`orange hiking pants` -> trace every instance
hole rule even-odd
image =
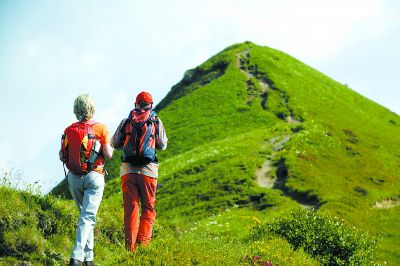
[[[124,219],[125,241],[125,246],[128,251],[135,251],[137,244],[141,243],[145,245],[150,242],[152,234],[152,227],[156,217],[156,213],[154,208],[157,183],[157,179],[141,174],[132,173],[121,176],[124,207]],[[139,211],[139,199],[141,203],[142,211],[140,218],[140,224],[138,223]]]

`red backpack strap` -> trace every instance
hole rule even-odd
[[[65,173],[65,178],[67,178],[67,174],[65,169],[65,165],[67,160],[66,147],[67,143],[66,142],[66,135],[65,130],[63,134],[62,133],[61,142],[61,152],[63,165],[64,175]]]
[[[63,134],[62,133],[61,142],[61,153],[63,158],[62,159],[63,162],[65,162],[66,158],[66,135],[65,130]]]

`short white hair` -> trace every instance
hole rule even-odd
[[[74,102],[74,106],[73,110],[75,115],[76,115],[76,118],[80,121],[90,120],[92,118],[95,111],[95,103],[93,99],[91,98],[89,94],[81,94],[76,98]]]

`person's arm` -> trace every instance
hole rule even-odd
[[[123,119],[111,139],[111,144],[114,149],[121,149],[123,146],[125,139],[124,125],[125,125],[127,119]]]
[[[114,148],[113,150],[113,148],[110,143],[105,143],[107,144],[102,145],[102,154],[104,158],[105,159],[107,160],[112,158]]]
[[[113,154],[113,150],[114,150],[111,143],[110,136],[107,126],[104,125],[101,139],[100,140],[102,152],[101,153],[104,159],[106,160],[111,159]]]
[[[65,160],[63,154],[61,149],[60,149],[59,154],[59,158],[63,163]]]
[[[167,148],[168,138],[167,138],[164,126],[161,120],[157,117],[158,120],[156,132],[156,148],[160,150],[164,150]]]

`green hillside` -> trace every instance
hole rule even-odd
[[[400,127],[400,117],[314,69],[280,51],[246,42],[229,47],[194,69],[188,70],[156,108],[165,125],[169,141],[167,150],[159,153],[160,165],[159,187],[157,193],[157,216],[153,244],[147,249],[139,249],[136,254],[127,254],[123,248],[123,219],[119,172],[119,152],[106,164],[109,172],[104,198],[99,213],[96,234],[96,261],[101,265],[237,265],[250,264],[252,256],[281,265],[342,265],[357,264],[400,265],[400,208],[400,139],[398,135]],[[8,247],[15,245],[10,235],[11,229],[1,225],[12,215],[3,207],[0,217],[1,240],[0,259],[7,262],[29,260],[43,264],[46,253],[59,255],[45,261],[54,264],[61,263],[67,259],[73,235],[70,231],[56,230],[47,236],[38,224],[49,215],[29,220],[25,227],[41,240],[42,246],[29,250]],[[74,208],[73,201],[45,196],[55,202],[50,208]],[[63,182],[53,190],[52,194],[68,197],[67,185]],[[20,204],[25,204],[23,195],[3,185],[2,190],[21,198]],[[40,208],[40,196],[31,209]],[[58,242],[60,238],[69,239],[63,245]],[[77,217],[74,209],[70,215]]]

